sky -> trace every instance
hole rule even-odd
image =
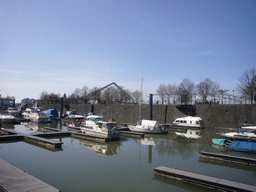
[[[97,87],[102,87],[113,82],[131,91],[140,90],[143,77],[143,95],[155,94],[160,84],[169,84],[178,86],[182,80],[188,79],[197,84],[207,78],[220,84],[221,89],[236,90],[238,81],[245,71],[252,69],[256,66],[256,0],[250,0],[201,0],[73,0],[0,0],[0,88],[2,97],[14,96],[19,103],[23,98],[39,99],[41,92],[69,95],[79,88],[86,86],[90,89]]]

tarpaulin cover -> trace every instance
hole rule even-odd
[[[43,111],[41,112],[45,114],[52,119],[57,119],[59,116],[58,112],[56,108],[52,109],[51,109]]]
[[[228,145],[228,147],[234,150],[241,151],[247,151],[256,152],[256,142],[242,141],[236,141],[236,142],[230,145]]]

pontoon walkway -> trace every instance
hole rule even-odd
[[[213,190],[231,191],[256,192],[256,186],[240,183],[232,181],[219,178],[212,177],[194,173],[176,169],[161,166],[153,169],[156,173],[161,175],[167,177],[179,180],[193,184],[208,188],[215,189]]]

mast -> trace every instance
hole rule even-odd
[[[141,119],[141,111],[142,99],[142,95],[143,83],[143,79],[142,77],[141,87],[140,98],[140,102],[139,115],[139,123]]]

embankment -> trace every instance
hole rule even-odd
[[[186,116],[188,115],[199,116],[204,120],[205,126],[210,127],[240,127],[243,123],[252,124],[256,124],[256,105],[206,105],[181,106],[167,105],[153,105],[153,119],[157,120],[161,124],[170,124],[178,117]],[[118,122],[132,123],[136,123],[139,118],[139,111],[140,107],[139,105],[129,104],[120,105],[118,104],[98,104],[93,106],[93,110],[98,114],[103,114],[104,119],[113,119]],[[64,112],[68,110],[73,110],[77,111],[77,113],[85,115],[91,111],[91,105],[87,104],[80,104],[78,105],[72,104],[64,106]],[[142,105],[141,110],[141,119],[150,119],[150,105]],[[50,109],[56,107],[59,112],[61,108],[61,104],[46,104],[40,106],[44,109]]]

